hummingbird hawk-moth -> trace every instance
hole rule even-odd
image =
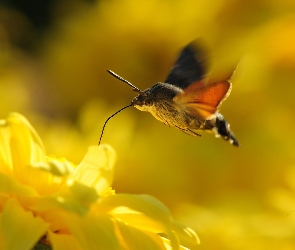
[[[140,110],[149,112],[157,119],[167,125],[179,129],[185,133],[192,136],[200,136],[197,131],[202,130],[213,131],[217,137],[221,137],[235,146],[240,146],[231,130],[229,124],[219,112],[219,108],[222,102],[227,98],[233,85],[228,81],[232,74],[224,79],[220,79],[216,80],[208,75],[208,56],[200,45],[196,47],[193,42],[184,48],[167,78],[164,82],[159,82],[143,91],[110,70],[107,71],[112,75],[130,86],[139,94],[132,100],[131,104],[121,109],[108,118],[104,124],[99,142],[100,143],[105,126],[109,119],[124,109],[132,106]]]

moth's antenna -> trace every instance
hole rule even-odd
[[[131,104],[129,105],[124,107],[119,110],[109,117],[105,122],[102,129],[101,135],[99,140],[98,144],[99,146],[104,132],[105,127],[108,121],[117,114],[123,110],[127,108],[132,106]]]
[[[142,93],[142,91],[138,88],[132,84],[128,81],[123,78],[117,74],[110,70],[107,70],[108,74],[109,73],[116,78],[132,87],[133,89],[133,91],[140,93]]]

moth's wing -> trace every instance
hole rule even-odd
[[[178,105],[179,105],[188,113],[194,116],[199,119],[203,120],[210,119],[210,117],[216,113],[219,107],[223,100],[225,100],[230,93],[232,85],[229,81],[222,81],[209,85],[204,85],[203,80],[195,82],[188,87],[181,93],[174,97],[173,101]]]
[[[196,42],[191,43],[184,48],[167,78],[164,82],[178,87],[182,89],[186,88],[193,83],[203,78],[207,72],[208,68],[209,60],[208,50],[204,47],[200,41]]]

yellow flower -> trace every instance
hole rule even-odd
[[[112,148],[106,145],[99,146],[91,146],[81,163],[76,167],[65,159],[58,159],[46,157],[43,145],[38,135],[26,119],[19,114],[13,113],[5,120],[0,120],[0,250],[27,250],[50,246],[49,249],[60,250],[69,249],[73,250],[110,249],[183,249],[182,244],[193,249],[198,243],[198,238],[192,230],[173,221],[167,208],[153,197],[145,195],[115,194],[110,186],[112,183],[115,154]]]

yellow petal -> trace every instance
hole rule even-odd
[[[161,233],[166,230],[162,223],[163,222],[152,219],[144,214],[142,213],[137,213],[132,210],[128,210],[128,208],[119,209],[120,210],[124,210],[127,212],[122,211],[118,212],[117,213],[118,209],[113,210],[113,211],[109,213],[115,218],[120,221],[122,221],[127,224],[134,227],[139,228],[143,230],[148,231],[155,233]]]
[[[43,156],[44,155],[43,152],[45,151],[43,143],[41,139],[38,134],[33,127],[26,118],[22,115],[18,113],[14,112],[15,113],[11,113],[7,120],[18,123],[19,122],[25,126],[30,132],[32,137],[32,141],[36,146],[37,144],[40,150],[41,148],[41,152],[40,154],[41,158],[35,158],[34,160],[38,161],[44,159]],[[36,155],[38,155],[37,153]]]
[[[168,250],[173,250],[173,248],[172,248],[170,240],[169,240],[165,238],[161,237],[162,240],[165,246],[165,249]],[[180,247],[179,245],[177,249],[184,250],[196,249],[194,248],[196,247],[192,248],[187,248],[181,245]]]
[[[109,193],[109,188],[112,183],[113,179],[113,167],[115,160],[115,153],[111,146],[107,145],[102,145],[98,146],[93,146],[89,147],[88,151],[84,158],[77,168],[73,179],[85,185],[90,186],[95,188],[100,196],[102,196],[106,193]]]
[[[28,186],[20,184],[19,182],[12,177],[10,176],[4,175],[0,173],[0,193],[2,193],[2,196],[6,196],[9,197],[12,195],[17,196],[21,196],[32,197],[37,195],[36,191],[32,188]]]
[[[79,204],[88,208],[89,206],[99,198],[97,194],[95,189],[91,187],[86,186],[83,184],[76,182],[74,182],[69,188],[70,194],[71,192],[71,197]]]
[[[201,243],[196,233],[190,228],[182,225],[174,221],[171,224],[171,230],[175,232],[179,238],[182,245],[184,245],[188,247],[188,248],[192,248]]]
[[[23,182],[26,176],[26,173],[24,167],[32,163],[37,161],[41,161],[45,160],[45,154],[43,145],[41,140],[36,132],[25,118],[19,114],[13,113],[5,120],[0,120],[0,164],[1,164],[0,168],[3,173],[9,173],[8,170],[12,171],[17,178]]]
[[[157,250],[157,249],[161,250],[166,249],[161,239],[158,235],[151,233],[147,231],[142,231],[132,227],[120,222],[116,222],[119,230],[122,237],[122,243],[125,247],[127,249],[134,249]],[[140,224],[140,220],[138,223]]]
[[[26,184],[32,187],[37,190],[39,195],[49,195],[56,192],[64,185],[65,185],[69,175],[74,169],[71,163],[64,160],[60,161],[55,159],[51,159],[46,162],[38,162],[31,165],[27,166],[26,170],[27,174]]]
[[[117,194],[117,195],[105,197],[99,202],[100,206],[110,210],[114,210],[118,207],[126,207],[138,212],[142,213],[154,220],[162,224],[162,231],[170,241],[173,249],[177,249],[179,242],[178,238],[175,234],[170,228],[171,224],[171,216],[168,209],[160,202],[154,198],[150,196],[146,195],[137,195]],[[140,228],[140,223],[138,223],[138,224]],[[159,225],[157,228],[161,228]],[[124,221],[127,223],[129,221]]]
[[[91,188],[79,183],[74,182],[54,195],[50,196],[44,196],[36,199],[35,204],[31,208],[38,211],[43,211],[57,208],[62,209],[66,211],[74,212],[78,214],[83,215],[87,213],[89,209],[90,205],[98,199],[97,193],[96,193],[95,189]]]
[[[114,216],[117,220],[121,221],[130,226],[146,231],[153,232],[154,234],[158,233],[162,233],[168,230],[167,229],[164,223],[158,220],[154,220],[141,213],[130,213],[127,208],[117,209],[113,210],[110,214]],[[180,241],[182,245],[187,246],[188,248],[192,248],[200,243],[199,239],[195,232],[191,229],[180,224],[174,221],[171,221],[169,226],[171,230],[176,234]],[[166,241],[170,244],[171,246],[170,241]]]
[[[135,211],[137,211],[146,215],[154,219],[164,221],[170,221],[171,217],[171,216],[168,209],[159,201],[151,196],[147,195],[137,195],[121,194],[117,194],[117,195],[105,197],[99,202],[100,206],[104,206],[108,208],[110,210],[112,210],[118,207],[127,207]]]
[[[119,243],[118,238],[115,231],[114,225],[112,221],[109,216],[105,215],[101,215],[95,216],[90,214],[86,216],[82,217],[77,216],[74,214],[69,214],[66,218],[68,227],[70,232],[77,240],[81,246],[81,249],[93,250],[102,249],[122,250]]]
[[[10,199],[5,205],[1,214],[0,221],[0,230],[3,237],[3,246],[2,250],[30,250],[35,245],[42,235],[44,235],[48,226],[41,218],[34,217],[32,213],[26,211],[20,206],[16,200]]]
[[[11,149],[9,144],[10,142],[10,130],[6,120],[0,120],[0,170],[1,172],[6,174],[10,174],[12,170],[12,162],[10,149]]]
[[[10,127],[11,132],[11,136],[10,141],[12,150],[11,151],[13,159],[13,163],[15,168],[21,167],[35,162],[44,161],[45,159],[45,152],[43,144],[37,133],[27,120],[21,115],[17,113],[12,113],[7,119],[8,124]]]
[[[51,243],[52,248],[55,250],[64,250],[68,249],[73,250],[82,250],[82,249],[75,238],[71,235],[63,234],[58,234],[50,232],[49,231],[48,237]]]
[[[50,159],[46,162],[37,162],[33,164],[32,163],[32,167],[48,172],[49,172],[53,175],[62,177],[71,174],[74,170],[73,165],[69,162],[63,159],[63,160],[52,159],[48,158]]]

